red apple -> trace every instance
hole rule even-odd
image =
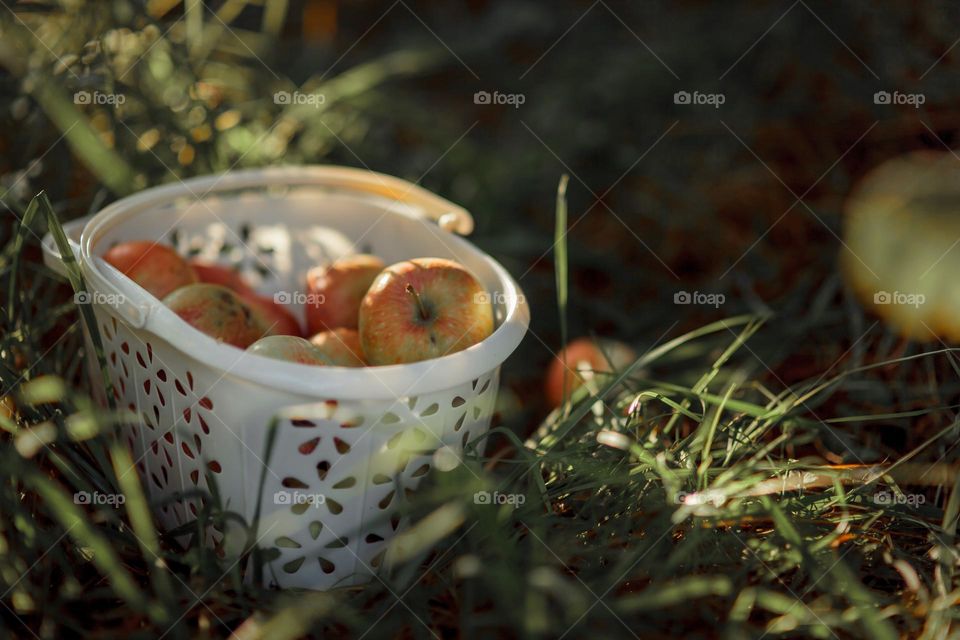
[[[241,348],[245,348],[266,334],[267,327],[259,322],[255,315],[240,299],[234,292],[220,285],[198,283],[185,286],[178,289],[164,298],[163,302],[187,323],[204,333],[216,339]]]
[[[315,334],[322,331],[343,327],[355,329],[358,327],[358,314],[361,302],[369,287],[385,266],[380,258],[366,254],[359,254],[339,259],[329,265],[312,268],[307,274],[307,292],[310,297],[306,306],[306,314],[308,334]]]
[[[197,282],[197,276],[190,266],[172,247],[150,241],[131,241],[121,243],[111,248],[103,255],[103,259],[157,298],[161,299],[180,287]]]
[[[358,332],[352,329],[341,328],[328,331],[321,332],[311,337],[310,342],[326,355],[335,366],[356,367],[362,367],[366,365]]]
[[[239,297],[251,310],[260,323],[267,327],[269,335],[284,335],[302,337],[302,331],[299,323],[294,315],[290,311],[270,297],[257,294],[256,292],[251,291],[244,293],[238,293]]]
[[[224,286],[238,293],[251,293],[253,290],[238,272],[228,267],[213,263],[209,263],[197,260],[191,260],[189,264],[197,275],[199,282],[219,285]]]
[[[334,364],[315,346],[301,337],[285,335],[277,335],[261,338],[247,348],[247,351],[254,354],[276,359],[311,365],[317,365],[322,366]]]
[[[360,306],[359,319],[360,340],[368,363],[372,365],[385,365],[415,362],[438,357],[465,349],[487,338],[493,332],[493,311],[489,295],[476,277],[461,265],[453,261],[439,258],[421,258],[395,264],[384,270],[371,285]]]
[[[192,260],[191,264],[201,282],[224,286],[234,291],[251,310],[261,324],[269,328],[269,335],[287,335],[302,336],[302,332],[298,321],[292,313],[269,297],[260,295],[233,269],[221,265]]]
[[[582,337],[569,342],[563,354],[563,361],[559,353],[551,362],[545,380],[545,394],[550,406],[558,406],[563,402],[564,386],[568,397],[579,387],[583,385],[585,379],[597,372],[609,372],[622,369],[633,363],[637,357],[632,348],[621,342],[614,340],[602,340],[598,343],[590,338]]]

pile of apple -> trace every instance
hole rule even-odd
[[[187,323],[215,339],[259,355],[311,365],[356,367],[400,364],[421,361],[460,351],[487,338],[493,332],[493,311],[488,294],[474,275],[457,262],[439,258],[419,258],[387,266],[376,256],[361,254],[349,256],[309,270],[306,280],[306,333],[289,307],[270,297],[260,295],[236,272],[224,266],[183,258],[171,247],[149,241],[130,241],[113,246],[102,258],[161,301]]]

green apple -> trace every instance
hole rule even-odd
[[[359,317],[359,331],[361,344],[368,363],[373,366],[409,363],[435,358],[463,350],[485,339],[493,332],[493,311],[489,294],[473,274],[457,262],[439,258],[420,258],[395,264],[387,268],[374,280],[360,306]]]

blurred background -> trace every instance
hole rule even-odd
[[[147,186],[235,168],[296,163],[337,163],[403,176],[467,207],[478,221],[473,240],[517,276],[533,307],[533,330],[505,370],[520,424],[531,426],[544,412],[538,401],[543,369],[560,343],[553,264],[555,192],[561,174],[569,174],[570,335],[616,336],[642,352],[666,337],[715,317],[748,312],[773,313],[785,319],[762,361],[786,383],[831,365],[863,329],[849,326],[845,295],[836,272],[843,198],[858,177],[884,159],[915,148],[947,149],[957,142],[958,6],[954,3],[702,2],[504,1],[170,0],[5,0],[0,7],[0,165],[5,241],[33,193],[46,188],[64,219],[94,212],[111,200]],[[722,303],[683,304],[683,293],[722,294]],[[898,105],[877,93],[923,96]]]

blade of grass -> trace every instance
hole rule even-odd
[[[554,251],[556,296],[558,308],[561,343],[561,349],[560,358],[561,362],[566,363],[566,349],[568,338],[568,330],[566,316],[566,311],[568,300],[568,260],[566,240],[568,217],[566,194],[569,178],[565,173],[560,179],[557,190],[556,199],[554,242]],[[562,402],[565,414],[569,411],[568,394],[568,377],[565,373],[562,377]]]
[[[38,208],[46,217],[49,229],[56,243],[70,283],[75,294],[83,294],[86,299],[90,298],[81,272],[72,248],[60,222],[45,192],[41,191],[33,200],[38,203]],[[112,383],[108,372],[102,338],[99,331],[91,304],[78,304],[78,309],[93,346],[99,367],[108,405],[111,409],[115,409],[115,401]]]

